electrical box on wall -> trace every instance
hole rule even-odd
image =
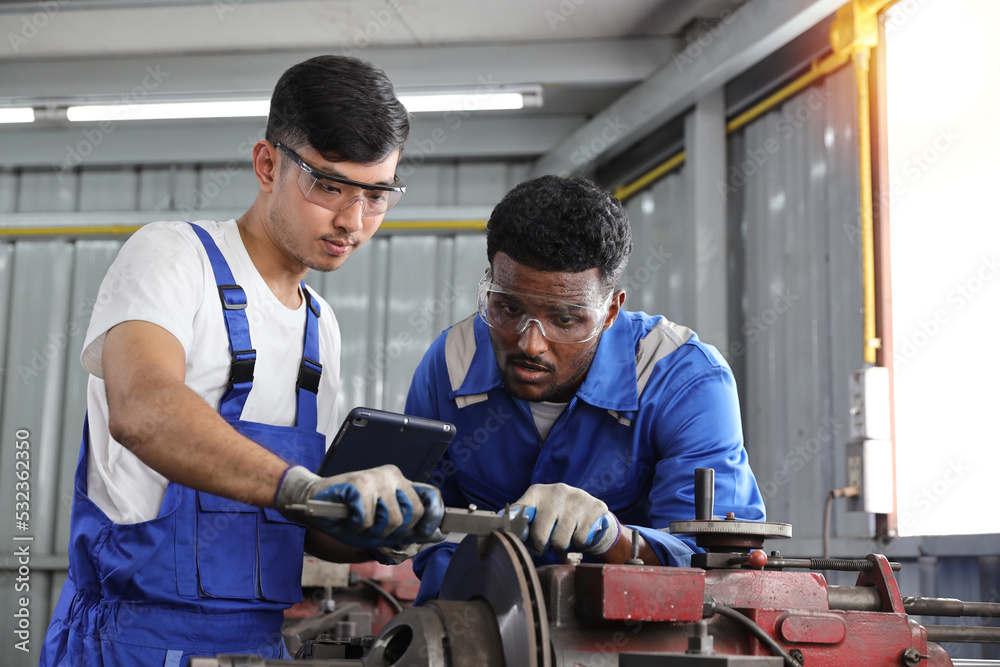
[[[869,439],[849,442],[846,446],[847,458],[848,486],[857,486],[859,495],[848,498],[848,510],[853,511],[861,511],[870,513],[885,514],[891,513],[894,508],[893,466],[892,443],[888,440],[876,440]]]
[[[885,367],[871,367],[852,372],[850,386],[851,395],[850,422],[850,440],[872,439],[890,441],[890,416],[889,369]]]

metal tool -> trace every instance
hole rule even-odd
[[[445,508],[444,515],[438,531],[427,540],[431,542],[444,540],[444,534],[453,533],[480,535],[488,535],[495,531],[505,531],[521,537],[527,532],[529,521],[520,508],[512,508],[508,506],[500,513],[475,509],[473,505],[469,508]],[[288,506],[290,510],[298,511],[310,517],[345,518],[351,514],[351,508],[346,504],[314,500],[310,500],[304,505],[300,504]]]

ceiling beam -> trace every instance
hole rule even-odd
[[[263,136],[264,120],[231,119],[226,121],[165,122],[158,124],[90,123],[75,127],[25,129],[22,125],[0,129],[0,168],[41,167],[61,171],[79,166],[156,164],[227,163],[232,160],[249,161],[252,144]],[[418,164],[424,161],[454,158],[535,158],[551,148],[585,122],[583,115],[518,115],[514,112],[504,115],[482,116],[454,114],[436,119],[420,118],[413,123],[404,157]]]
[[[738,10],[727,16],[714,28],[682,49],[645,81],[618,99],[563,141],[536,163],[532,174],[565,174],[584,171],[617,155],[667,121],[681,114],[705,95],[722,86],[838,9],[845,0],[752,0]]]
[[[175,55],[151,54],[128,57],[0,60],[0,105],[16,105],[20,101],[43,105],[48,101],[120,100],[135,101],[184,96],[254,95],[268,97],[282,72],[290,66],[323,52],[297,50],[291,51],[203,55]],[[678,45],[674,38],[649,38],[641,39],[614,39],[498,45],[349,49],[333,46],[330,53],[354,55],[382,67],[398,89],[535,83],[554,84],[583,84],[634,83],[642,80],[668,59]]]

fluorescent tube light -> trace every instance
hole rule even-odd
[[[481,93],[431,94],[404,94],[399,96],[399,100],[410,113],[452,111],[470,111],[516,109],[522,109],[525,105],[524,94],[519,92],[485,92]]]
[[[34,122],[35,118],[33,108],[29,107],[13,107],[9,108],[0,108],[0,123],[29,123]]]
[[[269,109],[270,100],[244,100],[240,101],[216,101],[173,103],[146,103],[99,105],[77,105],[68,107],[66,113],[68,121],[80,122],[214,118],[253,117],[267,117]],[[438,93],[408,93],[399,95],[399,99],[409,112],[460,111],[469,112],[491,110],[516,109],[541,105],[541,89],[536,90],[519,91],[481,91]]]
[[[71,106],[67,108],[67,117],[70,121],[83,122],[211,118],[254,117],[268,116],[270,100],[244,100],[238,101],[132,104],[95,105]]]

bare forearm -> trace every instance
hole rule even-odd
[[[308,529],[306,533],[305,550],[309,554],[326,561],[341,563],[365,562],[373,560],[371,556],[365,549],[344,544],[326,534],[314,529]]]
[[[153,469],[175,482],[258,506],[272,506],[277,484],[288,465],[272,453],[236,432],[222,417],[185,383],[185,352],[178,340],[162,327],[143,321],[125,321],[106,333],[102,356],[102,362],[109,412],[110,435]]]
[[[274,494],[281,476],[288,464],[272,453],[236,432],[228,423],[199,396],[183,384],[166,383],[145,388],[141,392],[115,396],[109,391],[110,434],[147,465],[171,480],[189,487],[213,493],[258,506],[273,506]]]

